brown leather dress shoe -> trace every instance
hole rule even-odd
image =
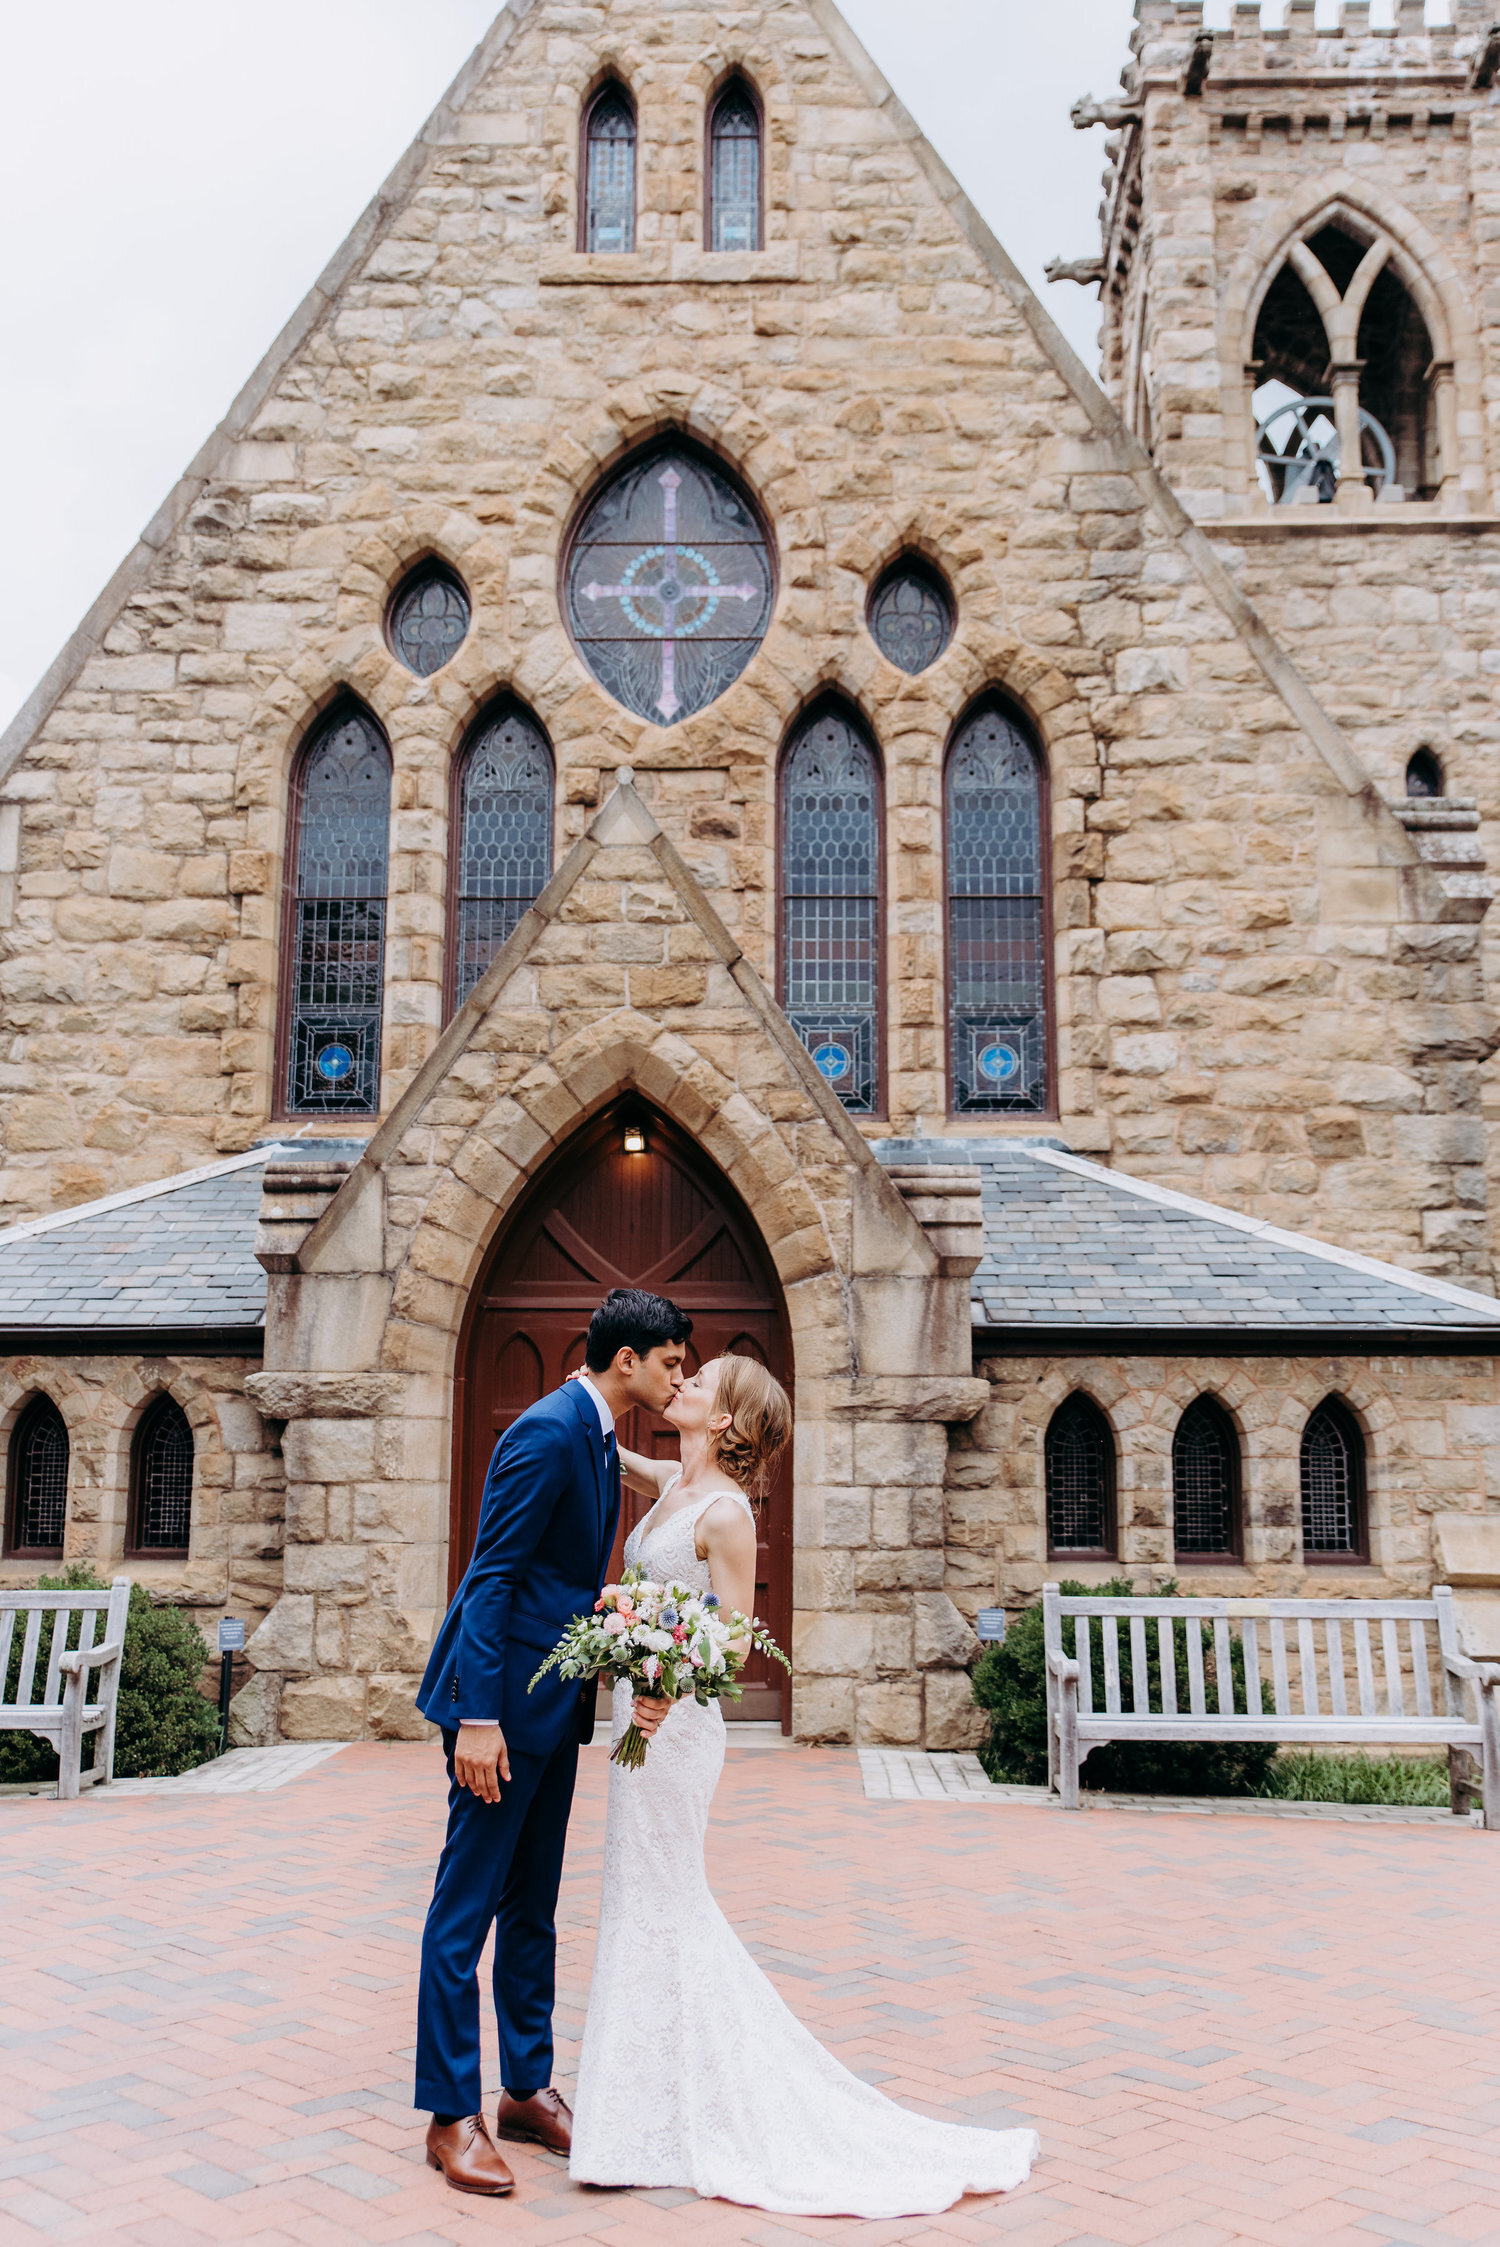
[[[514,2177],[492,2142],[482,2116],[474,2115],[441,2128],[435,2120],[429,2126],[426,2142],[427,2165],[440,2171],[454,2190],[489,2196],[506,2196],[514,2190]]]
[[[569,2107],[556,2090],[550,2088],[539,2092],[524,2102],[513,2099],[508,2092],[502,2094],[497,2114],[496,2136],[514,2142],[533,2142],[564,2156],[571,2152],[572,2118]]]

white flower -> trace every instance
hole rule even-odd
[[[645,1646],[655,1653],[660,1654],[672,1651],[675,1642],[669,1632],[654,1630],[637,1630],[633,1635],[637,1643]]]

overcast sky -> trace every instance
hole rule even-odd
[[[36,682],[486,28],[497,0],[51,0],[41,8],[9,0],[0,91],[0,204],[7,212],[7,329],[0,355],[0,495],[5,531],[0,579],[0,724]],[[1103,132],[1073,132],[1068,107],[1080,93],[1113,91],[1126,56],[1133,0],[843,0],[847,17],[1091,366],[1098,292],[1042,282],[1047,258],[1095,253]],[[1226,16],[1229,0],[1210,0],[1209,21]]]

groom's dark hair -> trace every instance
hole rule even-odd
[[[643,1358],[654,1348],[667,1344],[686,1343],[692,1332],[693,1320],[670,1300],[639,1289],[612,1290],[591,1320],[586,1347],[586,1365],[591,1372],[604,1372],[621,1349],[630,1348]]]

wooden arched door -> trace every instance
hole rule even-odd
[[[694,1318],[687,1369],[730,1350],[757,1357],[790,1387],[791,1367],[781,1290],[753,1222],[724,1177],[685,1134],[634,1098],[605,1111],[552,1160],[517,1211],[476,1286],[461,1343],[455,1409],[455,1459],[449,1589],[455,1588],[472,1552],[485,1476],[494,1445],[516,1417],[582,1364],[589,1318],[610,1288],[633,1284],[670,1297]],[[790,1651],[791,1466],[786,1458],[760,1510],[757,1610],[779,1643]],[[790,1700],[783,1671],[757,1657],[746,1674],[745,1697],[734,1714],[789,1723]],[[619,1426],[621,1444],[654,1457],[677,1457],[677,1438],[665,1424],[635,1410]],[[611,1571],[622,1565],[623,1537],[647,1508],[627,1490]],[[627,1130],[644,1135],[644,1153],[626,1152]]]

